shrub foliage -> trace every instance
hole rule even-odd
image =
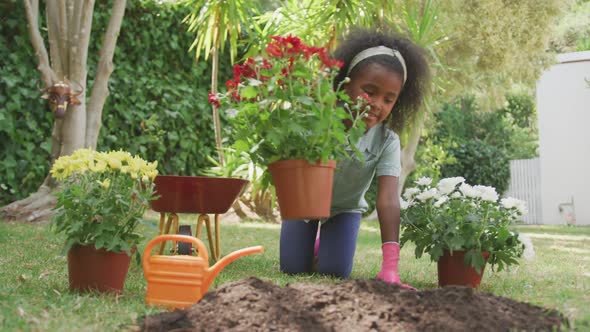
[[[210,164],[206,157],[214,151],[214,139],[210,107],[207,101],[207,93],[210,88],[210,69],[205,61],[196,63],[193,55],[188,50],[193,39],[182,22],[189,10],[179,5],[143,0],[128,2],[114,58],[114,71],[109,81],[110,94],[103,109],[103,126],[100,133],[97,150],[125,150],[151,160],[159,160],[158,171],[163,174],[197,175]],[[53,118],[45,101],[40,99],[42,86],[33,49],[28,36],[24,6],[20,0],[8,0],[0,4],[3,22],[0,26],[0,140],[0,205],[25,197],[36,190],[48,173]],[[96,3],[88,62],[88,89],[92,88],[102,39],[110,16],[110,1]],[[221,70],[230,70],[227,60],[222,59]],[[44,20],[44,12],[39,15]]]

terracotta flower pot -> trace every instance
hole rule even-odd
[[[283,220],[296,219],[313,219],[329,217],[331,204],[333,180],[334,171],[336,166],[336,161],[330,160],[325,164],[310,164],[305,160],[299,159],[279,161],[268,165],[276,190],[281,216]]]
[[[125,252],[118,253],[102,249],[98,250],[92,245],[75,245],[68,251],[68,270],[70,291],[86,292],[92,290],[102,292],[111,292],[120,293],[123,289],[131,257]]]
[[[438,283],[440,287],[451,285],[467,286],[470,287],[475,288],[479,287],[484,272],[485,264],[482,268],[480,275],[473,267],[469,266],[464,263],[465,251],[454,250],[451,256],[451,252],[445,249],[442,256],[438,259]],[[482,255],[486,263],[489,256],[489,252],[483,252]]]

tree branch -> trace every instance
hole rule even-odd
[[[57,76],[57,80],[62,80],[65,74],[64,67],[62,63],[62,55],[65,51],[61,44],[59,33],[59,16],[58,6],[55,0],[48,0],[46,4],[46,16],[48,36],[48,40],[51,64],[51,65]]]
[[[112,61],[115,50],[117,39],[119,35],[125,11],[126,4],[126,0],[115,0],[113,6],[110,20],[105,35],[100,55],[96,76],[92,90],[87,112],[87,121],[85,146],[94,149],[96,148],[99,131],[100,132],[102,111],[106,100],[109,94],[108,85],[108,80],[113,70],[113,65]]]
[[[64,73],[69,73],[69,51],[68,51],[72,44],[69,39],[68,30],[68,20],[66,12],[66,5],[65,0],[59,0],[59,22],[57,22],[59,34],[58,37],[60,48],[60,58],[62,66]]]
[[[92,20],[94,8],[94,0],[83,0],[79,30],[80,37],[75,47],[80,51],[78,55],[71,60],[70,73],[72,79],[82,86],[82,88],[86,89],[87,63],[88,48],[90,37],[92,24]]]
[[[68,4],[68,23],[69,27],[68,32],[71,45],[78,45],[80,36],[79,34],[80,30],[81,15],[82,11],[83,4],[78,1],[70,1]],[[70,68],[74,68],[80,64],[79,57],[79,48],[75,46],[70,49],[69,66]],[[81,85],[81,82],[75,82],[79,85]]]
[[[39,13],[37,0],[25,0],[26,17],[28,22],[30,39],[39,63],[37,68],[41,74],[45,87],[52,86],[56,79],[56,76],[49,64],[49,57],[42,38],[39,31],[38,18]]]

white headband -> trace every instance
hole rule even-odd
[[[366,49],[358,53],[352,60],[350,64],[347,72],[347,76],[355,66],[363,60],[373,56],[380,55],[389,55],[397,59],[400,63],[402,67],[403,71],[403,83],[405,84],[407,77],[407,70],[406,65],[404,59],[399,51],[385,46],[379,46]]]

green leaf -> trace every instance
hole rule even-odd
[[[257,92],[255,88],[251,86],[246,86],[241,92],[240,96],[243,98],[249,99],[254,98],[257,96]]]
[[[232,146],[238,153],[243,152],[248,152],[249,150],[250,145],[246,142],[242,140],[237,140]]]
[[[296,98],[297,102],[298,102],[304,105],[309,106],[313,105],[314,103],[314,99],[308,96],[299,96]]]

